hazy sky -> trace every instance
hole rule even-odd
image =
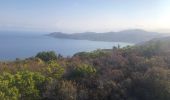
[[[165,31],[170,29],[170,0],[0,0],[0,30],[19,30],[42,31],[53,31],[72,32],[76,32],[93,31],[97,32],[112,31],[116,31],[126,29],[140,28],[140,29]]]

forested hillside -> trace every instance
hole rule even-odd
[[[100,41],[105,41],[120,42],[135,43],[139,43],[150,40],[155,38],[162,37],[165,35],[157,32],[150,32],[138,29],[134,29],[132,30],[127,30],[116,32],[110,32],[98,33],[92,32],[76,33],[70,34],[59,32],[54,32],[50,34],[47,35],[53,37],[58,38],[75,39],[81,40],[85,40]]]
[[[16,59],[15,61],[7,62],[0,62],[0,100],[170,100],[170,53],[162,51],[161,44],[157,43],[151,46],[144,45],[131,47],[119,48],[115,47],[111,50],[98,50],[91,52],[83,52],[75,54],[73,57],[62,57],[62,55],[56,54],[53,52],[40,52],[34,57],[29,58],[24,60]]]

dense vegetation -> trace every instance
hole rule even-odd
[[[151,46],[130,47],[122,48],[117,48],[115,47],[111,50],[98,50],[91,52],[83,52],[75,54],[73,57],[62,57],[61,55],[57,55],[53,52],[40,52],[34,57],[23,60],[16,59],[16,61],[8,62],[0,62],[0,100],[170,100],[170,53],[161,50],[159,44],[155,44]]]

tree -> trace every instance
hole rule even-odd
[[[36,56],[36,57],[41,59],[46,62],[53,60],[56,60],[57,58],[57,56],[55,52],[53,51],[45,52],[44,50],[43,52],[39,52]]]
[[[49,62],[47,67],[43,69],[46,76],[48,77],[55,78],[56,79],[61,78],[65,71],[63,67],[59,65],[54,61],[51,61]]]
[[[74,82],[70,81],[61,81],[56,84],[54,92],[55,92],[55,97],[56,95],[57,100],[76,100],[77,95],[77,91],[76,84]]]
[[[4,73],[0,78],[0,100],[18,100],[19,98],[19,90],[15,87],[17,86],[12,85],[12,83],[14,80],[14,76],[8,73]]]
[[[93,67],[87,64],[84,64],[80,65],[74,68],[70,76],[72,78],[77,78],[82,77],[80,78],[84,77],[87,77],[94,74],[95,72],[96,74],[96,69]]]
[[[35,73],[27,71],[23,71],[21,72],[17,72],[17,73],[13,75],[9,73],[2,73],[4,74],[0,76],[0,100],[19,100],[17,99],[24,100],[35,100],[40,99],[42,95],[41,94],[42,91],[41,91],[43,84],[45,80],[45,77],[43,76],[39,73]]]

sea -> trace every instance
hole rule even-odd
[[[0,59],[1,61],[8,60],[14,60],[17,58],[24,59],[26,58],[35,56],[38,52],[47,51],[54,51],[57,53],[55,54],[60,54],[64,56],[65,57],[70,57],[74,55],[75,53],[80,52],[89,52],[98,49],[111,49],[115,46],[121,45],[119,46],[122,47],[133,45],[134,44],[129,43],[119,42],[111,42],[95,41],[83,40],[65,39],[61,39],[48,36],[45,34],[49,34],[48,33],[30,32],[13,32],[9,31],[11,32],[0,32]]]

